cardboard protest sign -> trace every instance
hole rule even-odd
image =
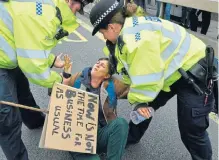
[[[53,149],[85,153],[96,154],[97,134],[98,122],[99,96],[88,92],[71,87],[60,84],[55,84],[53,88],[49,106],[49,113],[46,118],[41,138],[39,146],[42,148],[46,148]]]

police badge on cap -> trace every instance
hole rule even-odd
[[[101,26],[101,25],[106,24],[110,21],[113,16],[122,8],[123,8],[125,1],[123,0],[100,0],[92,9],[90,15],[90,21],[91,23],[94,27],[92,34],[93,35],[95,35],[99,30]]]

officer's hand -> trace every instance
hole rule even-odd
[[[149,119],[151,116],[149,108],[144,107],[142,108],[138,108],[137,111],[139,114],[147,119]]]
[[[127,14],[132,14],[136,13],[137,9],[138,6],[135,4],[131,3],[127,3],[127,11],[131,12]]]
[[[61,60],[62,56],[63,53],[62,53],[60,54],[56,57],[56,59],[54,65],[54,67],[59,68],[63,68],[65,64],[65,63],[62,59]]]

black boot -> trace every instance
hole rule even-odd
[[[21,109],[20,107],[20,111],[23,123],[30,129],[37,129],[43,127],[45,119],[45,115],[43,113],[30,110],[25,109]],[[38,109],[41,107],[37,106],[32,107],[34,108],[38,108]]]

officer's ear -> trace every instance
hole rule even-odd
[[[116,31],[115,26],[114,24],[108,24],[108,28],[107,26],[108,31],[116,32],[114,31]]]

